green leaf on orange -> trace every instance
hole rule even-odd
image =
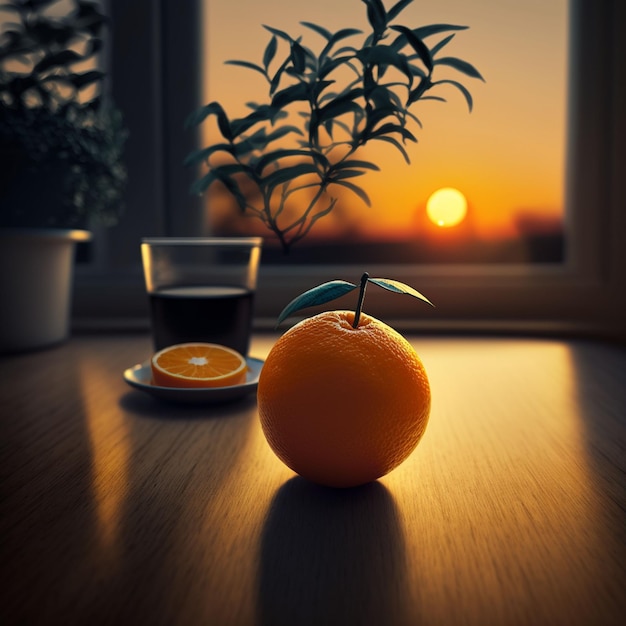
[[[399,293],[409,295],[418,299],[434,307],[433,303],[422,294],[413,288],[399,281],[381,278],[368,278],[368,281],[391,292]]]
[[[302,309],[322,304],[334,300],[351,291],[358,287],[354,284],[341,280],[334,280],[320,285],[309,290],[301,294],[295,298],[283,309],[278,318],[276,325],[277,326],[288,317],[294,313]]]

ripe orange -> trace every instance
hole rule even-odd
[[[246,379],[247,365],[244,357],[231,348],[215,344],[203,343],[185,343],[167,347],[158,352],[152,357],[151,364],[153,380],[156,385],[170,387],[198,388],[230,386],[244,383]]]
[[[303,320],[281,336],[271,350],[261,371],[258,388],[258,408],[263,431],[270,446],[281,460],[295,472],[316,483],[336,487],[352,487],[372,481],[388,473],[406,459],[419,442],[427,426],[431,401],[430,388],[426,372],[416,352],[406,339],[389,326],[370,316],[361,314],[357,329],[353,328],[354,313],[349,311],[329,311]]]

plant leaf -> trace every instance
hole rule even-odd
[[[435,81],[432,85],[445,84],[450,84],[456,87],[463,95],[468,105],[469,111],[471,112],[473,108],[473,100],[471,95],[468,89],[463,85],[457,81],[451,80],[445,80]]]
[[[330,182],[336,183],[341,180],[348,178],[353,178],[361,176],[367,172],[356,170],[342,169],[333,173],[330,178]]]
[[[359,160],[351,159],[353,160],[346,160],[335,164],[334,169],[337,170],[354,167],[358,168],[369,169],[375,171],[380,171],[380,168],[375,164],[371,163],[367,161]]]
[[[399,96],[392,90],[379,85],[369,93],[369,99],[376,105],[376,111],[384,113],[384,117],[392,115],[402,109],[402,103]],[[369,120],[373,120],[372,115]],[[375,122],[371,123],[373,127]]]
[[[208,147],[191,152],[185,159],[183,163],[186,167],[197,165],[206,161],[214,153],[220,151],[226,152],[232,155],[234,150],[230,144],[222,143],[218,144],[214,144]]]
[[[287,33],[279,29],[265,25],[263,25],[264,28],[277,37],[281,38],[291,43],[295,40]]]
[[[426,73],[423,69],[418,66],[411,64],[409,65],[411,72],[414,76],[417,76],[423,79],[427,77]],[[409,57],[408,61],[412,61],[416,58],[420,58],[416,55],[412,56],[414,57]]]
[[[328,120],[342,115],[351,111],[356,114],[361,111],[362,107],[355,101],[363,95],[363,91],[360,87],[341,94],[319,109],[317,121],[318,124],[324,123]]]
[[[419,38],[422,39],[425,37],[443,32],[465,30],[470,27],[457,25],[447,24],[433,24],[413,29],[413,33]]]
[[[306,53],[304,48],[295,40],[291,45],[291,59],[295,73],[298,75],[302,75],[304,73],[306,66]]]
[[[417,143],[416,137],[407,129],[400,125],[391,123],[387,123],[371,132],[371,138],[379,137],[382,135],[388,135],[392,133],[397,133],[401,134],[404,140],[409,140]]]
[[[247,61],[239,60],[229,60],[224,63],[230,65],[238,66],[242,67],[256,71],[260,73],[264,76],[266,76],[265,70],[261,67],[253,63]]]
[[[333,46],[339,41],[343,39],[357,35],[362,34],[362,30],[351,28],[344,28],[336,32],[329,40],[327,44],[324,48],[320,54],[320,59],[324,59],[330,52]],[[335,54],[336,54],[340,51],[336,51]]]
[[[256,124],[269,121],[274,119],[278,112],[277,109],[270,105],[264,105],[249,113],[246,117],[237,119],[232,121],[229,126],[231,137],[225,137],[229,139],[239,136]],[[219,130],[222,130],[221,125]]]
[[[437,53],[455,37],[454,33],[446,37],[439,42],[430,49],[431,56],[434,58]]]
[[[369,197],[365,191],[356,185],[345,180],[333,180],[332,184],[340,185],[345,187],[349,189],[359,196],[364,203],[369,207],[371,206],[371,201]]]
[[[418,299],[434,307],[434,305],[422,294],[413,288],[399,281],[383,278],[368,278],[368,281],[373,283],[382,288],[392,292],[409,295]]]
[[[335,99],[320,109],[317,118],[317,125],[327,123],[327,121],[345,114],[349,112],[358,113],[362,107],[357,103],[351,100],[340,101],[339,99]]]
[[[282,126],[267,134],[264,140],[265,145],[266,145],[291,133],[294,133],[298,135],[302,136],[303,134],[302,130],[298,127],[293,125],[285,125],[287,126]]]
[[[387,13],[387,20],[388,22],[395,18],[401,11],[414,1],[412,0],[399,0],[395,5],[391,7]]]
[[[387,19],[386,12],[381,0],[362,0],[367,6],[367,14],[368,20],[373,30],[374,34],[381,35],[385,30],[387,23]]]
[[[214,182],[219,181],[223,183],[231,194],[237,199],[239,205],[245,207],[245,199],[242,194],[238,185],[231,177],[234,175],[245,174],[249,176],[253,176],[248,167],[240,164],[227,164],[210,169],[208,173],[191,185],[191,194],[203,194]]]
[[[303,21],[300,24],[314,31],[326,39],[327,41],[331,39],[332,33],[323,27],[311,22]]]
[[[410,79],[412,75],[409,69],[406,56],[401,54],[391,46],[379,44],[377,46],[366,48],[357,54],[357,57],[365,63],[379,65],[391,65],[395,67],[405,74]]]
[[[371,138],[374,140],[384,141],[390,143],[398,149],[401,153],[406,163],[410,165],[410,158],[406,150],[402,144],[393,137],[385,136],[377,136]]]
[[[417,87],[410,92],[408,100],[409,105],[413,103],[422,98],[424,93],[431,88],[432,88],[433,84],[429,77],[423,77],[420,81]]]
[[[478,70],[471,64],[455,57],[445,57],[434,60],[435,65],[447,65],[473,78],[477,78],[484,81],[484,79]]]
[[[270,174],[263,179],[263,184],[270,191],[279,185],[290,182],[298,177],[318,173],[318,171],[315,165],[308,163],[302,163],[297,165],[281,168]]]
[[[209,171],[207,175],[202,178],[204,188],[200,187],[199,191],[204,192],[212,182],[218,181],[222,183],[228,191],[235,199],[241,211],[245,211],[247,204],[246,198],[239,185],[232,177],[232,175],[245,174],[250,175],[249,168],[238,164],[231,164],[217,167]],[[192,187],[192,191],[197,190]]]
[[[343,56],[339,56],[331,59],[330,57],[326,58],[321,65],[318,72],[318,81],[324,78],[336,68],[344,64],[348,64],[348,62],[354,58],[354,55],[347,55]]]
[[[296,101],[308,101],[310,94],[308,85],[304,83],[297,83],[275,93],[272,100],[272,106],[276,108],[282,108]]]
[[[230,135],[228,119],[224,110],[218,102],[213,101],[189,115],[186,121],[185,126],[188,128],[192,126],[198,125],[211,115],[217,115],[220,130],[225,138],[230,139]],[[228,130],[228,134],[224,134],[224,130]]]
[[[264,52],[263,59],[263,64],[267,72],[268,68],[276,53],[277,49],[277,40],[276,36],[272,36],[272,37],[266,48]]]
[[[416,36],[415,32],[407,27],[403,26],[392,26],[391,28],[403,34],[409,45],[413,48],[424,64],[427,69],[432,73],[433,65],[433,61],[430,50],[428,48],[418,36]]]
[[[468,28],[467,26],[459,26],[447,24],[435,24],[411,29],[412,33],[419,39],[422,40],[426,37],[436,34],[446,32],[464,30]],[[406,44],[406,37],[401,32],[391,44],[394,49],[399,50]],[[430,50],[431,57],[435,55],[432,49]],[[437,43],[438,49],[442,47],[442,45]]]
[[[284,158],[301,157],[318,161],[324,168],[330,167],[328,160],[323,154],[312,152],[310,150],[288,149],[280,149],[272,152],[264,152],[255,165],[255,170],[258,174],[262,173],[263,169],[272,163],[276,162]]]
[[[302,309],[326,303],[342,296],[357,288],[356,284],[341,280],[334,280],[320,285],[309,290],[301,294],[295,298],[283,309],[278,318],[276,325],[277,326],[288,317],[294,313]]]

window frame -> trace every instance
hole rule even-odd
[[[425,265],[331,266],[261,265],[256,305],[258,327],[271,327],[281,307],[304,289],[336,277],[357,282],[363,271],[408,282],[424,293],[437,305],[433,309],[402,296],[390,296],[375,288],[368,289],[367,311],[407,331],[447,332],[456,331],[559,333],[589,334],[626,339],[626,213],[618,185],[626,162],[626,47],[620,34],[626,26],[625,3],[570,0],[569,89],[568,136],[566,175],[566,263],[557,265]],[[185,116],[200,104],[199,79],[202,66],[199,56],[202,0],[193,0],[175,9],[167,2],[110,0],[115,42],[111,59],[112,95],[125,113],[131,133],[128,156],[130,185],[127,195],[128,215],[118,227],[98,233],[100,262],[78,272],[75,288],[76,316],[84,325],[147,324],[147,307],[141,275],[139,239],[144,236],[184,236],[208,234],[198,199],[187,192],[195,174],[181,167],[185,155],[196,146],[197,137],[182,128]],[[135,62],[128,60],[131,49]]]

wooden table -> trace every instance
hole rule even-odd
[[[0,623],[4,625],[90,625],[357,625],[603,625],[623,623],[626,612],[626,437],[626,352],[620,347],[584,341],[483,338],[411,338],[429,373],[433,395],[431,419],[424,439],[406,463],[378,482],[355,490],[331,490],[314,486],[294,476],[271,452],[259,428],[254,397],[212,409],[164,404],[124,384],[121,371],[148,356],[150,344],[146,335],[79,335],[57,349],[0,359],[0,590]],[[251,354],[264,358],[276,335],[255,337]]]

